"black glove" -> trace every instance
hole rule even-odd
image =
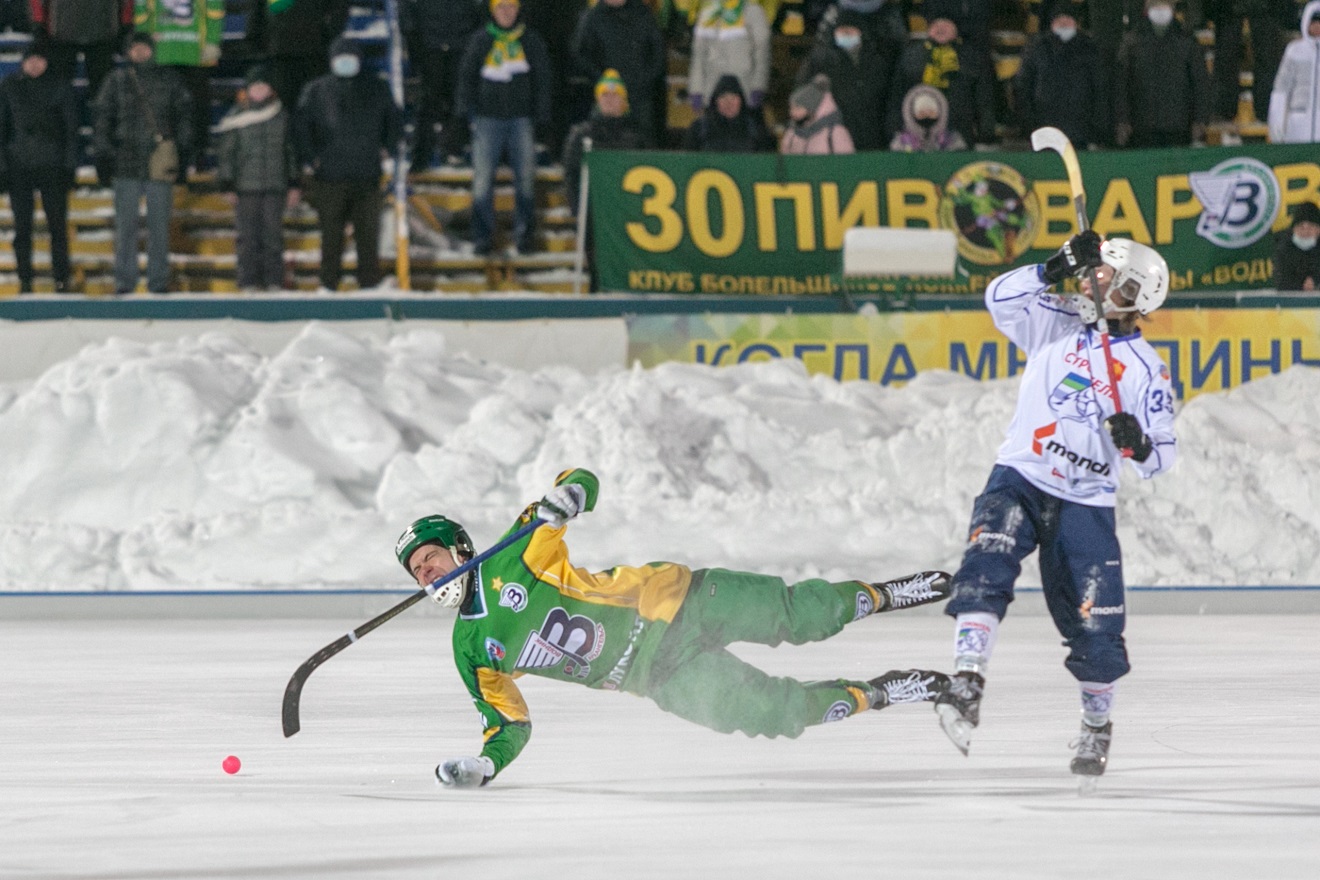
[[[1099,267],[1102,262],[1100,253],[1101,237],[1092,230],[1086,230],[1070,238],[1057,253],[1044,263],[1043,279],[1050,284],[1056,284],[1086,268]]]
[[[1116,447],[1122,450],[1131,450],[1131,457],[1138,462],[1143,462],[1149,458],[1153,448],[1150,438],[1144,433],[1137,418],[1129,412],[1119,412],[1106,419],[1105,424]]]

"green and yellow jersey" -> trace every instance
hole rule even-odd
[[[564,539],[566,528],[545,526],[481,564],[475,572],[475,588],[461,609],[453,629],[453,655],[459,671],[483,720],[485,744],[480,754],[493,760],[497,774],[519,754],[531,735],[530,714],[514,679],[526,673],[603,689],[643,692],[654,648],[686,598],[693,577],[689,567],[662,561],[635,567],[621,566],[594,573],[572,566]],[[579,484],[586,492],[585,510],[594,509],[600,483],[589,471],[578,469],[561,473],[555,484]],[[506,534],[528,524],[536,515],[536,504],[529,506]]]

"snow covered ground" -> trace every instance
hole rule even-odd
[[[980,383],[953,373],[926,373],[902,389],[808,375],[795,360],[721,368],[673,364],[650,370],[614,368],[591,373],[557,365],[525,371],[448,353],[442,335],[418,330],[386,340],[355,337],[315,323],[273,356],[259,354],[236,337],[218,332],[149,344],[116,339],[91,344],[28,382],[0,384],[0,591],[397,588],[407,586],[390,550],[401,529],[419,515],[439,511],[463,521],[479,546],[495,541],[525,504],[540,497],[564,467],[588,466],[602,478],[601,503],[571,533],[576,563],[593,569],[660,558],[804,576],[881,578],[923,568],[957,565],[972,499],[983,484],[1013,407],[1017,380]],[[1200,396],[1179,413],[1182,460],[1173,473],[1145,483],[1129,474],[1118,511],[1129,584],[1165,586],[1320,585],[1320,368],[1296,367],[1228,393]]]
[[[928,706],[901,706],[809,730],[793,742],[716,734],[662,713],[646,700],[529,678],[521,679],[536,728],[526,750],[490,787],[466,793],[441,789],[430,774],[440,758],[476,753],[481,738],[476,715],[450,663],[446,621],[409,616],[386,625],[316,671],[303,693],[302,732],[282,740],[277,707],[292,669],[339,631],[328,621],[0,622],[0,877],[12,880],[145,880],[510,877],[643,878],[976,878],[980,880],[1313,880],[1317,872],[1320,771],[1311,701],[1314,616],[1133,616],[1128,627],[1135,667],[1119,692],[1110,767],[1093,797],[1081,798],[1066,766],[1078,721],[1076,692],[1047,616],[1010,615],[1001,632],[978,732],[966,759],[946,740]],[[809,678],[864,675],[911,664],[948,665],[951,625],[939,615],[894,614],[864,620],[825,644],[739,651],[771,671]],[[237,776],[222,773],[221,761],[232,753],[244,762]]]

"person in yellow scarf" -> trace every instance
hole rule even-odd
[[[688,91],[693,110],[701,112],[719,78],[727,74],[737,77],[751,107],[759,108],[768,88],[771,63],[770,50],[770,25],[764,9],[752,0],[706,0],[697,14],[693,36],[688,83]]]
[[[535,132],[550,124],[552,99],[551,62],[543,37],[520,22],[521,10],[519,0],[490,0],[491,22],[470,36],[459,70],[455,101],[455,118],[469,121],[472,132],[473,189],[472,243],[477,256],[491,255],[495,230],[494,181],[500,162],[506,160],[513,173],[515,192],[515,227],[511,255],[535,251]]]

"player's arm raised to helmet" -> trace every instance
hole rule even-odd
[[[531,736],[531,722],[528,707],[512,676],[489,667],[467,663],[456,657],[460,674],[482,719],[483,731],[483,746],[479,756],[491,759],[497,775],[519,755]]]
[[[1052,285],[1042,277],[1040,265],[1028,265],[996,277],[986,289],[985,303],[997,328],[1011,341],[1028,354],[1060,336],[1076,329],[1080,321],[1076,310],[1067,298],[1055,295],[1050,290]]]

